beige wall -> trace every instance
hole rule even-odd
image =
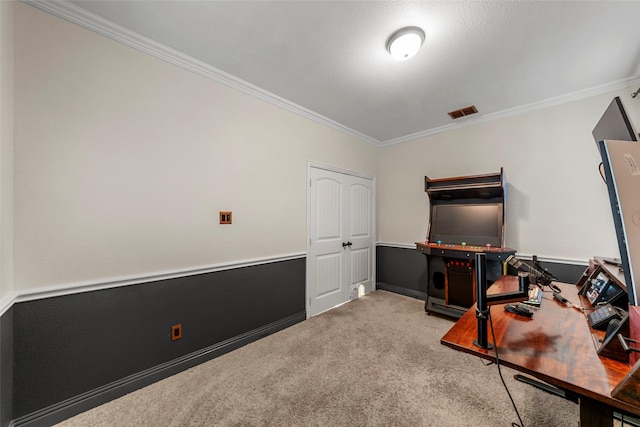
[[[377,172],[377,148],[282,109],[142,53],[26,5],[16,5],[15,166],[15,287],[17,292],[40,287],[96,281],[306,252],[306,167],[308,160],[376,176]],[[233,226],[219,226],[218,211],[233,210]]]
[[[15,85],[3,71],[3,130],[2,197],[3,245],[12,238],[15,246],[13,263],[10,250],[3,255],[3,277],[14,269],[14,286],[10,289],[2,284],[0,298],[10,290],[20,293],[50,286],[68,286],[240,261],[298,254],[306,252],[306,164],[310,160],[378,177],[378,241],[409,246],[425,237],[429,206],[422,179],[495,172],[504,167],[508,181],[507,244],[522,253],[583,262],[593,255],[617,256],[617,248],[606,190],[597,171],[599,157],[590,131],[614,95],[621,95],[637,126],[640,122],[640,102],[628,98],[632,88],[491,121],[381,149],[86,30],[24,4],[15,4],[15,32],[13,43],[6,41],[6,6],[3,1],[2,18],[3,70],[7,64],[7,44],[15,53]],[[234,211],[234,226],[218,225],[219,210]],[[6,136],[7,128],[14,131],[15,153],[11,154],[12,138]],[[15,107],[5,100],[15,91]],[[4,178],[15,170],[15,183]],[[15,213],[11,216],[11,200],[15,197]]]
[[[635,124],[640,124],[640,100],[630,99],[631,88],[461,128],[457,130],[386,148],[380,151],[378,192],[379,202],[379,240],[383,242],[409,244],[425,238],[429,215],[428,197],[424,191],[424,175],[434,178],[498,172],[503,166],[508,184],[506,244],[525,254],[557,259],[585,262],[594,255],[619,256],[606,187],[598,174],[599,155],[591,131],[614,96],[620,95]]]
[[[14,1],[0,1],[0,8],[0,301],[12,292],[13,272],[13,145],[13,25]]]

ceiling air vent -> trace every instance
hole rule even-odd
[[[457,110],[449,112],[448,114],[452,119],[456,119],[473,114],[478,113],[478,111],[476,107],[472,105],[472,106],[467,107]]]

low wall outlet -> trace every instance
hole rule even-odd
[[[173,325],[171,328],[171,340],[173,341],[180,340],[182,337],[182,326],[183,325],[179,324],[177,325]]]

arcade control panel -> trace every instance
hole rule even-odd
[[[488,244],[484,246],[472,245],[467,245],[464,241],[459,244],[436,242],[416,242],[416,249],[423,254],[450,258],[463,259],[474,259],[476,253],[486,253],[487,260],[496,261],[504,261],[508,257],[516,253],[515,249],[503,247],[496,247]]]

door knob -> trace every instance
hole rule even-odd
[[[352,242],[343,242],[342,245],[343,248],[349,246],[349,247],[352,246]]]

